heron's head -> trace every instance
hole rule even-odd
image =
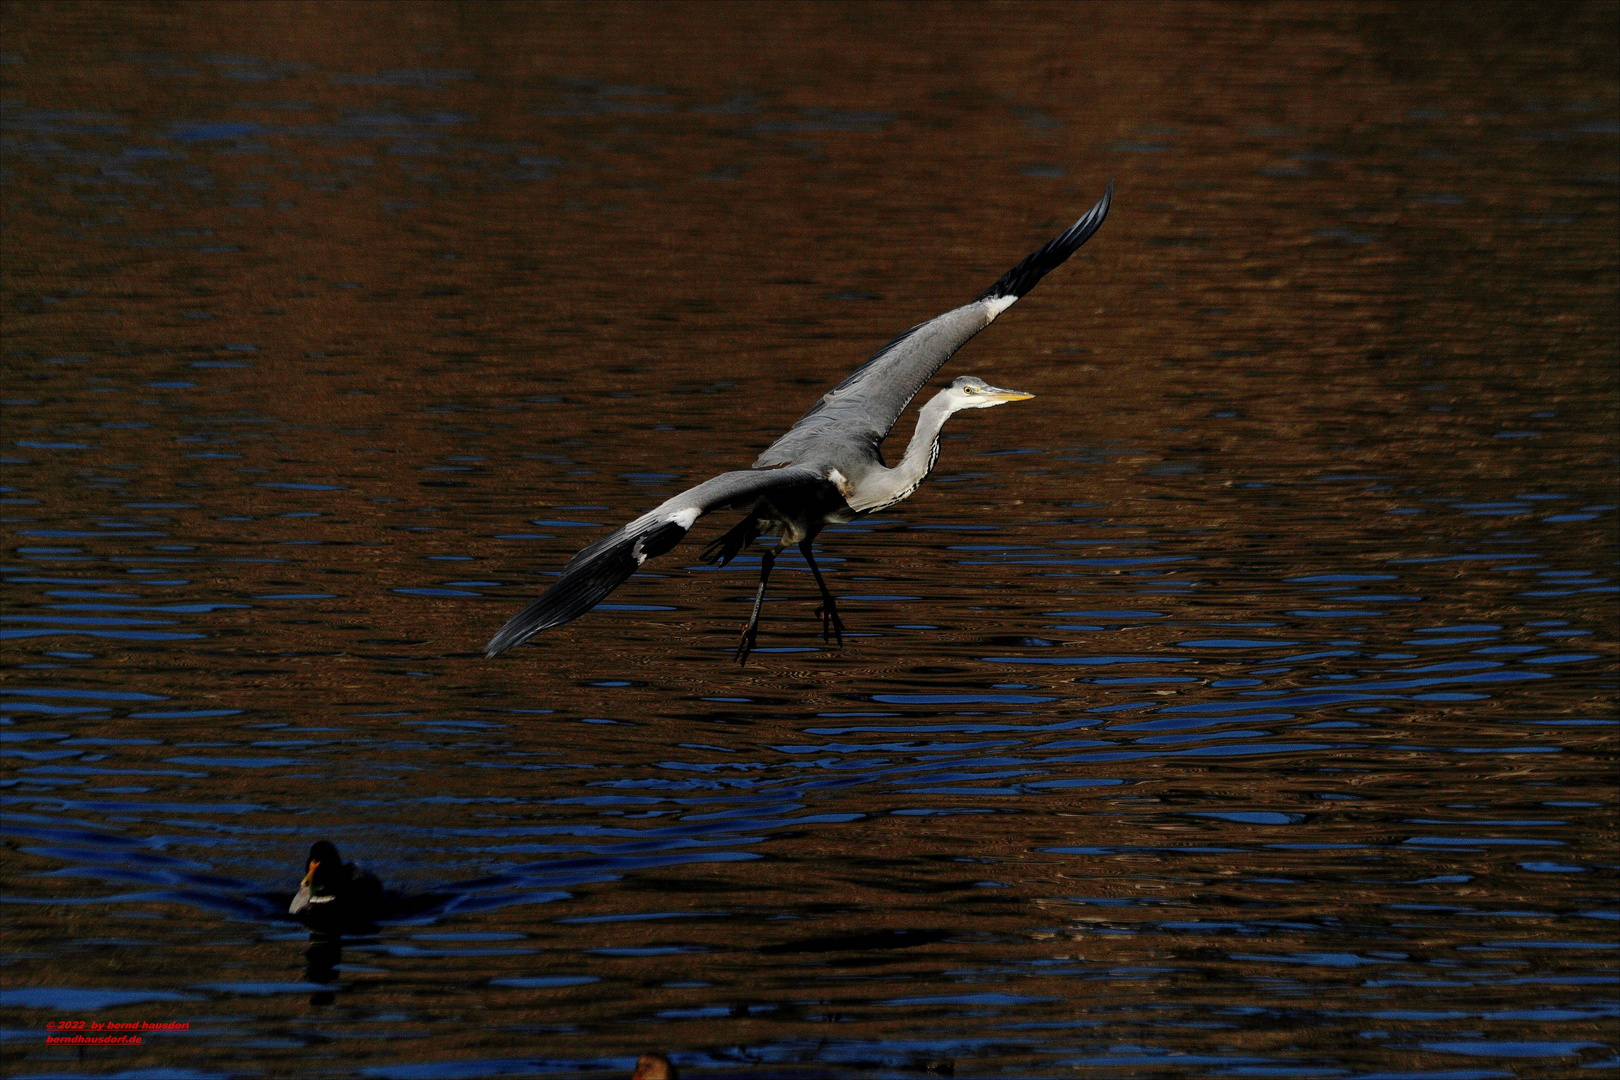
[[[1030,399],[1035,395],[1024,392],[995,387],[976,377],[964,376],[954,380],[947,389],[952,410],[971,408],[988,408],[1008,402]]]

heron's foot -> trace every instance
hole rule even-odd
[[[835,605],[829,598],[816,608],[816,614],[821,617],[823,638],[824,642],[836,637],[837,644],[841,647],[843,643],[843,624]]]
[[[735,653],[734,658],[741,666],[745,666],[749,655],[755,647],[757,640],[758,622],[750,622],[743,632]]]

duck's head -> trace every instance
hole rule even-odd
[[[639,1057],[630,1080],[678,1080],[678,1071],[668,1057],[661,1053],[649,1052]]]
[[[343,864],[335,845],[328,841],[323,840],[312,845],[307,860],[307,872],[303,883],[318,892],[323,887],[329,887],[342,879]]]
[[[306,862],[307,870],[289,910],[293,914],[298,914],[313,904],[330,903],[336,896],[336,889],[347,877],[344,866],[334,844],[323,840],[312,845]]]

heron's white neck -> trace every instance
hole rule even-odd
[[[864,478],[859,488],[848,501],[851,508],[863,512],[875,511],[905,499],[919,486],[929,473],[938,457],[940,433],[945,422],[955,410],[949,389],[938,393],[920,409],[914,433],[901,460],[891,469],[875,469]]]

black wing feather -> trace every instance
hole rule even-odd
[[[626,535],[614,534],[605,539],[616,541],[601,546],[587,558],[577,557],[569,563],[563,575],[539,598],[529,604],[503,626],[485,648],[486,657],[492,657],[543,630],[568,622],[590,610],[631,577],[645,559],[668,552],[685,536],[687,530],[672,522],[665,522],[644,533]],[[645,557],[640,560],[635,557],[638,551]]]
[[[891,341],[824,395],[785,433],[760,455],[754,466],[767,467],[808,460],[832,446],[879,461],[879,447],[907,405],[952,355],[992,321],[998,312],[1033,288],[1040,278],[1063,263],[1097,231],[1108,213],[1113,186],[1111,181],[1104,196],[1077,223],[1014,266],[975,301],[914,326]]]
[[[506,623],[484,649],[487,657],[493,657],[541,631],[571,621],[595,606],[631,577],[646,560],[667,553],[685,537],[696,517],[713,510],[733,506],[753,506],[763,496],[782,489],[829,485],[820,472],[802,467],[773,470],[741,470],[721,474],[665,502],[659,508],[586,546],[570,560],[558,581]],[[696,512],[685,526],[672,517],[692,511]]]
[[[993,284],[979,299],[983,301],[1010,296],[1018,298],[1027,294],[1043,276],[1064,262],[1097,231],[1108,213],[1114,183],[1110,181],[1104,196],[1093,208],[1070,228],[1022,260]]]

